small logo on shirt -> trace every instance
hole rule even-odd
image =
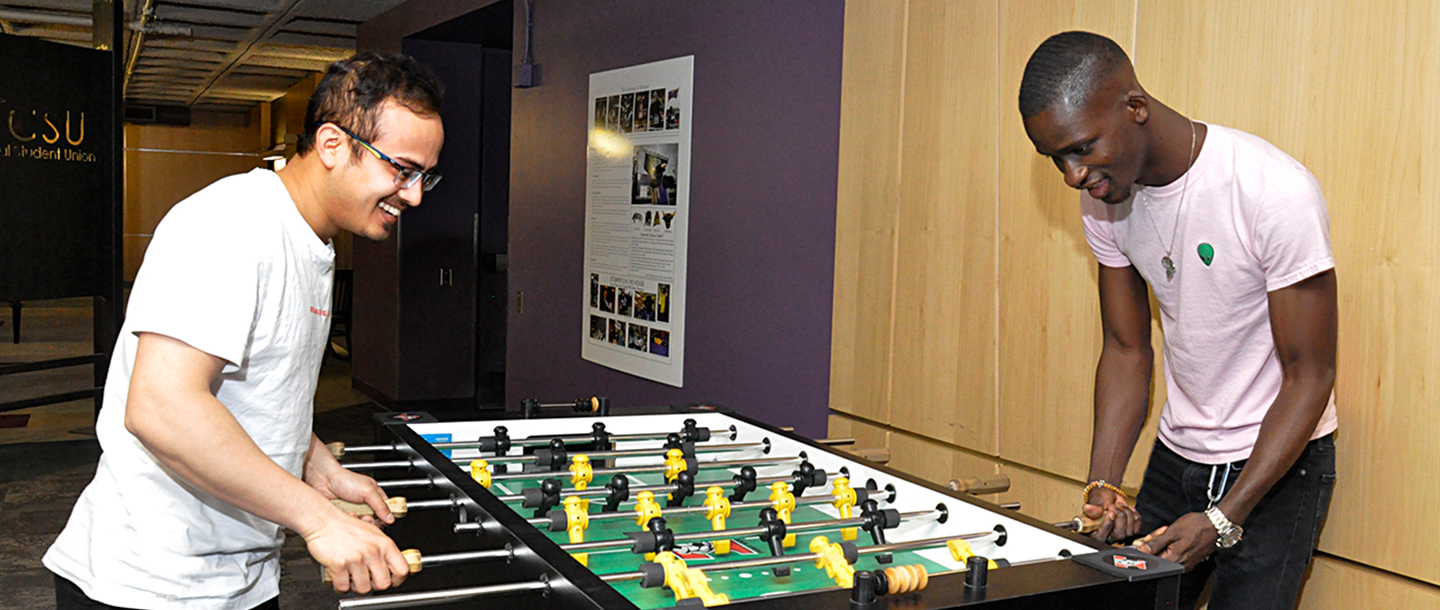
[[[1214,249],[1209,243],[1201,243],[1197,249],[1199,257],[1206,266],[1210,266],[1214,258]]]
[[[324,317],[330,317],[330,312],[327,310],[322,310],[312,306],[309,308],[311,313]]]

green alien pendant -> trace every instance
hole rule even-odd
[[[1208,267],[1212,262],[1214,258],[1214,249],[1209,243],[1202,243],[1197,247],[1198,254],[1203,263]]]

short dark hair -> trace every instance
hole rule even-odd
[[[420,116],[438,118],[443,97],[443,87],[431,70],[410,57],[399,53],[379,53],[367,51],[331,64],[309,101],[304,130],[297,142],[297,155],[304,155],[314,147],[317,130],[323,123],[334,123],[344,127],[363,139],[372,142],[380,137],[378,120],[383,103],[392,100]],[[360,155],[360,147],[353,147],[352,154]]]
[[[1129,58],[1120,46],[1107,37],[1084,31],[1070,31],[1054,35],[1043,42],[1035,51],[1026,64],[1019,93],[1019,106],[1022,117],[1027,118],[1040,114],[1060,100],[1076,106],[1086,103],[1097,87],[1119,67],[1129,63]]]

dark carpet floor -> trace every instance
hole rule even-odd
[[[55,607],[52,575],[41,563],[41,557],[63,528],[78,495],[93,477],[100,452],[96,441],[0,444],[0,559],[0,610],[32,610]],[[280,605],[284,610],[303,610],[336,608],[339,597],[328,584],[321,582],[318,567],[309,556],[302,539],[292,533],[287,538],[281,554],[282,571]],[[322,440],[359,444],[371,443],[376,435],[372,415],[385,409],[371,402],[316,414],[314,430]]]

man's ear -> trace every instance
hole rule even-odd
[[[1142,90],[1137,89],[1131,92],[1127,95],[1126,104],[1127,108],[1134,123],[1141,125],[1145,124],[1149,118],[1149,100],[1148,95]]]
[[[351,154],[349,137],[336,125],[332,123],[323,123],[317,130],[315,137],[314,150],[325,169],[334,169]]]

